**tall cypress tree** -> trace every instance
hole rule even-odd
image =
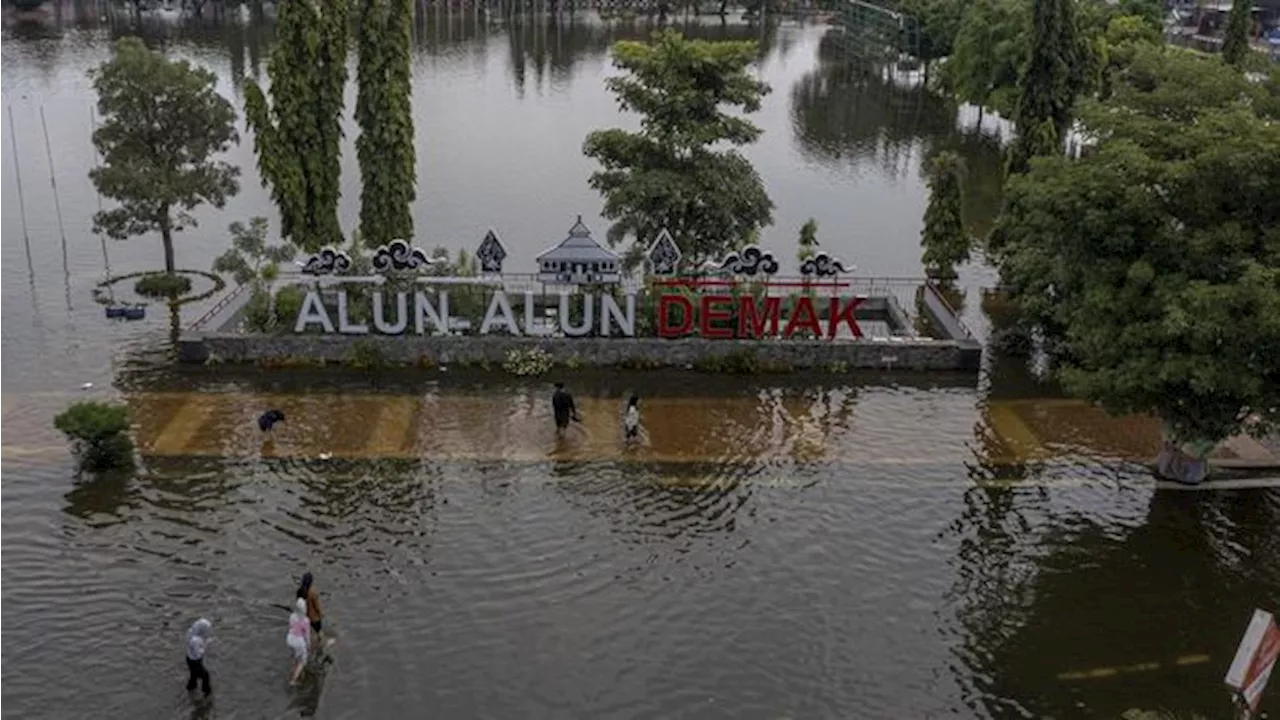
[[[414,231],[410,207],[416,195],[414,131],[410,99],[411,92],[410,63],[412,9],[411,0],[363,0],[358,43],[359,57],[356,119],[361,129],[356,145],[362,180],[360,221],[362,237],[371,248],[396,239],[409,239]]]
[[[1248,0],[1234,0],[1228,18],[1222,51],[1223,59],[1229,64],[1239,67],[1250,51],[1248,35],[1252,2]]]
[[[341,118],[347,70],[349,19],[347,0],[295,0],[278,4],[276,40],[268,66],[271,103],[254,80],[246,83],[246,123],[254,133],[260,173],[280,211],[283,237],[310,251],[343,242],[337,211],[340,189]]]
[[[1049,155],[1061,152],[1066,133],[1069,128],[1076,96],[1085,87],[1085,51],[1079,38],[1074,9],[1074,0],[1033,0],[1033,31],[1027,65],[1019,83],[1019,97],[1014,116],[1018,137],[1010,150],[1009,171],[1025,172],[1029,158],[1038,155]]]
[[[962,188],[963,162],[959,155],[949,150],[940,153],[928,162],[928,181],[930,196],[925,214],[921,240],[923,248],[922,261],[929,276],[948,280],[955,277],[955,267],[969,260],[971,245],[971,240],[963,224],[962,211],[963,203]]]

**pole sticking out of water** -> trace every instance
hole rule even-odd
[[[54,196],[55,206],[61,238],[64,272],[69,279],[69,269],[67,243],[56,180],[54,169],[54,165],[44,108],[41,104],[40,113],[50,171],[50,178]]]
[[[20,164],[16,139],[16,125],[13,117],[12,104],[8,109],[16,179],[16,183],[19,199],[21,220],[24,233],[24,243],[29,270],[33,273],[33,267],[27,220],[25,212],[25,203],[20,168]]]

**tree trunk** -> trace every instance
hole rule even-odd
[[[167,217],[167,209],[165,213],[166,218],[161,224],[162,241],[164,250],[166,272],[171,274],[176,270],[172,234],[172,230]]]

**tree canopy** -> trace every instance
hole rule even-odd
[[[1224,33],[1224,40],[1222,48],[1222,56],[1224,61],[1231,65],[1239,67],[1251,51],[1249,41],[1249,27],[1252,22],[1251,18],[1252,0],[1234,0],[1228,16],[1228,21]]]
[[[714,42],[687,39],[671,30],[655,34],[652,43],[621,41],[613,46],[614,63],[628,74],[605,81],[623,110],[642,115],[640,132],[611,129],[592,132],[585,140],[584,153],[601,164],[588,183],[605,197],[603,216],[614,222],[607,233],[610,245],[618,245],[630,234],[640,246],[649,244],[664,227],[671,232],[687,258],[695,262],[728,252],[772,220],[772,203],[757,172],[745,157],[734,149],[714,150],[714,144],[741,146],[755,141],[762,131],[747,119],[729,111],[734,107],[745,113],[757,111],[768,86],[752,77],[748,70],[757,53],[754,42]]]
[[[1074,0],[1034,0],[1032,11],[1032,29],[1029,54],[1019,82],[1019,93],[1013,119],[1019,133],[1010,152],[1010,169],[1018,173],[1025,168],[1030,157],[1060,153],[1071,118],[1076,98],[1087,84],[1087,46],[1081,42],[1074,9]]]
[[[349,12],[347,0],[316,0],[312,2],[282,2],[277,11],[276,40],[268,66],[271,103],[255,81],[246,82],[245,103],[247,125],[254,131],[260,173],[280,212],[283,237],[310,251],[342,243],[342,233],[337,212],[340,190],[341,119],[347,70]]]
[[[359,86],[355,114],[361,130],[356,145],[362,181],[360,223],[363,239],[369,247],[378,247],[396,239],[411,239],[413,231],[411,205],[416,195],[414,128],[410,102],[411,88],[410,65],[412,5],[410,0],[363,0],[358,39],[359,58],[358,73]]]
[[[1218,441],[1240,430],[1250,416],[1259,421],[1248,428],[1261,433],[1280,420],[1280,202],[1280,125],[1264,116],[1268,106],[1253,101],[1265,91],[1217,59],[1160,47],[1138,48],[1131,65],[1118,75],[1111,100],[1084,104],[1080,116],[1097,144],[1079,160],[1050,156],[1034,160],[1028,173],[1009,182],[1006,207],[993,239],[1000,250],[1003,279],[1040,327],[1059,333],[1061,376],[1068,390],[1117,412],[1150,412],[1162,418],[1176,439]]]
[[[234,127],[235,113],[231,103],[217,93],[214,73],[182,61],[171,61],[147,48],[140,39],[130,37],[117,41],[113,57],[91,72],[102,122],[91,136],[104,164],[88,172],[99,194],[119,203],[116,207],[95,213],[94,230],[118,240],[155,231],[161,233],[166,272],[176,269],[172,234],[196,223],[190,211],[204,202],[220,208],[238,191],[239,168],[212,158],[239,141]]]

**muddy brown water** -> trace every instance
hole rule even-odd
[[[57,5],[46,24],[5,24],[4,103],[14,110],[28,221],[24,242],[10,142],[5,137],[3,247],[3,679],[6,716],[29,718],[291,717],[608,718],[1113,718],[1132,706],[1226,717],[1221,679],[1250,612],[1280,599],[1280,494],[1274,489],[1158,492],[1141,465],[1153,447],[1154,426],[1050,398],[995,356],[981,379],[903,375],[714,377],[689,373],[566,373],[586,422],[562,440],[549,428],[549,382],[462,370],[382,375],[170,367],[165,313],[138,323],[106,323],[89,294],[105,268],[89,223],[97,202],[87,182],[88,69],[130,25],[76,3]],[[471,248],[492,224],[521,264],[558,239],[578,211],[602,234],[579,149],[585,131],[620,120],[601,84],[609,40],[644,35],[644,24],[493,22],[445,14],[423,16],[415,31],[415,111],[422,119],[418,224],[426,243]],[[761,75],[776,87],[758,118],[767,135],[751,153],[780,208],[768,242],[787,255],[798,224],[815,215],[826,247],[873,275],[918,275],[918,229],[926,197],[918,166],[928,150],[959,146],[977,177],[970,218],[989,216],[995,150],[954,107],[838,62],[824,26],[794,21],[766,29]],[[141,465],[130,473],[79,477],[50,419],[72,400],[118,398],[133,410]],[[147,38],[212,67],[238,103],[242,78],[269,52],[269,31],[249,25],[144,21]],[[303,570],[313,570],[335,636],[334,663],[290,691],[283,605]],[[225,246],[225,224],[269,209],[246,142],[232,156],[246,171],[244,193],[178,242],[181,264],[205,268]],[[183,691],[182,632],[201,614],[214,620],[213,701],[195,704]],[[114,271],[154,268],[159,244],[139,239],[107,246]],[[629,449],[617,437],[622,402],[639,392],[649,442]],[[64,221],[60,232],[42,151],[38,107],[46,106]],[[269,405],[287,409],[289,419],[266,444],[252,422]],[[736,21],[689,31],[724,37],[761,37],[760,28]],[[358,199],[350,151],[342,217],[351,224]],[[965,268],[970,298],[990,271]],[[988,322],[972,298],[965,319],[981,331]]]

